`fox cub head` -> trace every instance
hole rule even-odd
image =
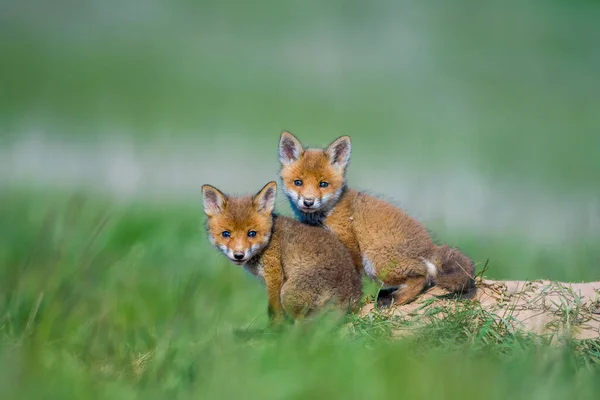
[[[221,251],[233,262],[238,265],[246,263],[261,251],[268,243],[270,239],[273,221],[272,213],[274,208],[277,186],[276,182],[269,182],[255,196],[241,197],[231,197],[225,195],[213,186],[207,185],[202,186],[204,211],[208,218],[207,225],[209,238],[212,244]]]
[[[298,139],[289,132],[283,132],[280,137],[279,150],[279,158],[282,166],[280,173],[285,193],[288,197],[293,208],[304,213],[311,213],[327,211],[333,208],[345,188],[345,171],[350,159],[351,149],[350,137],[344,136],[337,139],[326,149],[304,149]]]

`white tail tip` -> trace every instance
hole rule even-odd
[[[438,273],[438,269],[437,268],[431,261],[424,259],[423,260],[423,261],[427,269],[429,277],[436,277]]]

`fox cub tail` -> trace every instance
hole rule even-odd
[[[448,245],[438,246],[436,260],[437,272],[433,278],[433,282],[437,285],[451,292],[466,292],[473,288],[475,284],[474,278],[475,272],[475,266],[472,260],[455,248],[450,248]]]

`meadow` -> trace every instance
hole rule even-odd
[[[266,297],[261,284],[212,249],[204,233],[200,186],[210,182],[227,192],[248,193],[277,178],[277,135],[288,129],[310,145],[323,146],[344,133],[354,140],[349,185],[383,195],[425,222],[437,240],[461,247],[493,279],[551,279],[569,282],[600,280],[600,99],[599,4],[589,1],[430,2],[301,2],[137,2],[131,0],[49,5],[44,2],[0,3],[0,366],[0,397],[10,399],[48,398],[69,399],[258,398],[262,399],[345,398],[525,398],[529,399],[596,398],[600,392],[600,341],[555,341],[505,330],[474,308],[447,310],[449,317],[402,339],[394,334],[407,323],[400,318],[350,316],[341,324],[324,317],[310,325],[289,326],[281,331],[267,331]],[[365,280],[365,301],[377,293],[377,286]],[[280,191],[276,209],[285,215],[290,211]]]

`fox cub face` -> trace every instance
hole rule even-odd
[[[220,250],[233,262],[238,265],[246,263],[263,249],[269,243],[273,221],[272,214],[275,202],[277,186],[275,182],[269,182],[255,196],[241,197],[231,197],[225,195],[213,186],[207,185],[202,186],[204,211],[208,218],[207,225],[209,239],[214,246]]]
[[[349,136],[343,136],[334,141],[326,150],[320,149],[304,149],[298,139],[289,132],[282,132],[279,147],[279,157],[282,167],[280,172],[285,192],[289,199],[292,206],[305,213],[312,213],[331,209],[342,193],[345,183],[345,171],[350,159],[351,149],[351,144]]]

